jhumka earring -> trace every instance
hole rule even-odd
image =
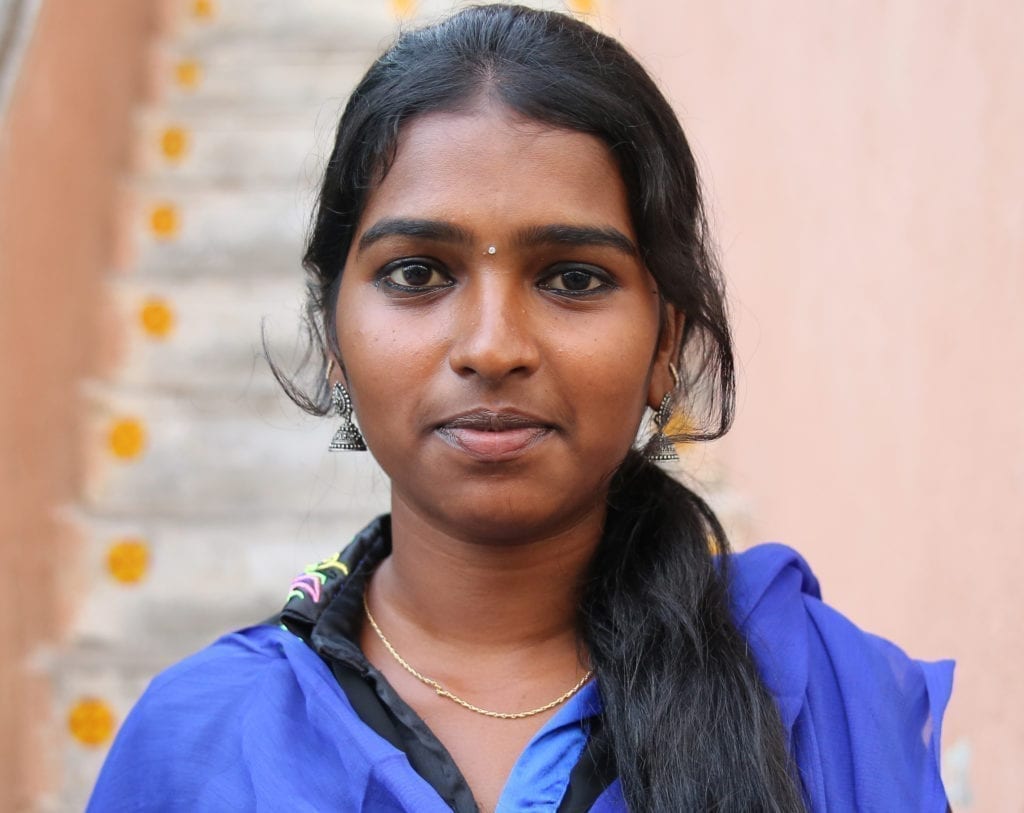
[[[658,430],[649,443],[645,454],[649,460],[670,462],[679,460],[675,444],[664,434],[664,430],[671,417],[671,410],[672,392],[665,394],[653,419]],[[669,368],[678,389],[681,380],[674,365],[669,363]]]
[[[340,382],[335,382],[331,389],[331,400],[335,413],[342,418],[342,423],[331,440],[328,451],[366,451],[367,447],[360,431],[353,421],[353,407],[350,395],[347,390]],[[333,365],[333,359],[329,364],[327,372],[328,378]]]
[[[654,417],[654,422],[657,427],[657,431],[649,443],[645,452],[647,459],[654,461],[675,461],[679,460],[678,454],[675,445],[664,433],[664,429],[671,415],[670,409],[672,397],[671,393],[666,393]]]

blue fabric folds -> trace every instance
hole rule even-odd
[[[557,809],[567,789],[571,772],[581,756],[587,741],[587,729],[581,723],[601,713],[601,703],[596,684],[592,681],[587,684],[563,706],[559,710],[530,741],[510,773],[496,808],[496,813],[548,813]]]
[[[930,663],[914,660],[888,641],[862,631],[822,601],[818,583],[804,560],[794,550],[778,544],[765,544],[734,557],[732,592],[735,618],[750,643],[764,681],[777,700],[790,748],[798,766],[811,811],[912,811],[944,813],[948,804],[938,770],[942,716],[952,688],[953,661]]]
[[[329,811],[446,813],[447,807],[430,786],[411,769],[405,756],[362,724],[324,662],[300,640],[277,627],[253,627],[225,637],[157,677],[127,719],[112,748],[90,801],[88,811],[175,811],[195,813],[238,811],[318,813]]]
[[[232,633],[157,677],[124,723],[106,761],[89,806],[91,813],[138,811],[270,811],[397,813],[442,813],[448,809],[433,789],[412,769],[404,755],[361,722],[324,662],[300,640],[277,627],[261,626]],[[766,684],[776,699],[811,811],[946,811],[938,764],[942,714],[951,690],[953,662],[925,663],[911,659],[891,643],[865,633],[822,602],[816,580],[800,555],[782,545],[762,545],[734,557],[732,593],[734,616],[749,641]],[[600,705],[599,693],[582,691],[534,739],[519,760],[502,797],[501,813],[553,811],[584,740],[570,718],[584,719]],[[626,813],[617,781],[595,802],[592,813]]]

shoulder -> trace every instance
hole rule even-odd
[[[287,631],[271,626],[256,626],[226,635],[204,649],[169,668],[155,677],[132,712],[120,734],[124,735],[142,727],[144,723],[168,713],[175,713],[175,719],[186,723],[198,719],[208,720],[220,713],[230,713],[235,719],[260,711],[273,697],[302,689],[305,682],[315,678],[322,665],[316,657],[302,658],[307,648],[296,640],[297,646],[290,642],[295,638]],[[173,727],[167,734],[181,738],[194,729],[187,724]]]
[[[283,800],[292,791],[282,785],[270,787],[281,777],[282,784],[288,781],[282,768],[328,746],[320,719],[336,718],[345,703],[324,663],[300,641],[280,628],[253,627],[227,636],[155,677],[125,721],[105,762],[88,809],[109,811],[246,809],[257,801]]]
[[[764,680],[775,697],[813,809],[856,803],[856,809],[946,810],[938,763],[942,716],[952,688],[952,661],[929,663],[913,659],[893,643],[866,632],[822,600],[819,584],[807,562],[795,550],[779,544],[764,544],[731,556],[730,586],[734,617],[749,643]]]

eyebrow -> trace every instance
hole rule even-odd
[[[614,249],[630,256],[640,256],[636,243],[618,229],[607,226],[601,227],[564,224],[550,224],[541,226],[534,226],[521,230],[512,241],[518,247],[553,245],[576,247],[605,247]],[[448,221],[410,218],[385,218],[372,225],[360,236],[357,252],[361,252],[375,243],[390,237],[411,237],[461,245],[471,245],[477,240],[472,233]]]
[[[358,251],[361,252],[380,240],[390,237],[412,237],[470,246],[474,242],[473,234],[449,222],[425,219],[386,218],[377,222],[363,233],[359,240]]]
[[[520,246],[553,245],[584,247],[605,247],[614,249],[631,256],[639,256],[639,251],[633,240],[615,227],[599,227],[553,224],[527,228],[518,234],[514,242]]]

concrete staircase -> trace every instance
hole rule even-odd
[[[261,356],[261,327],[275,355],[286,364],[296,351],[303,290],[302,242],[317,182],[342,105],[362,72],[397,31],[396,9],[385,0],[213,0],[180,0],[174,26],[153,56],[162,89],[157,105],[138,112],[136,169],[126,181],[126,228],[132,259],[128,268],[111,273],[110,298],[125,335],[123,361],[114,379],[85,383],[90,468],[87,493],[63,514],[84,543],[70,575],[72,628],[64,647],[36,657],[53,685],[52,753],[62,788],[37,806],[41,810],[82,810],[116,728],[155,673],[232,629],[258,622],[282,606],[292,574],[342,546],[373,514],[388,507],[388,483],[367,454],[327,455],[334,422],[307,418],[282,397]]]
[[[51,727],[55,774],[64,778],[59,793],[40,801],[39,811],[81,811],[118,725],[155,673],[232,629],[258,622],[282,606],[292,574],[339,549],[372,515],[388,507],[388,482],[367,454],[326,454],[335,422],[307,418],[282,397],[262,358],[259,336],[264,325],[272,352],[285,363],[295,355],[303,290],[302,241],[321,168],[343,103],[364,69],[394,35],[404,3],[365,0],[180,0],[176,24],[154,57],[163,88],[158,105],[139,111],[137,168],[127,180],[129,267],[110,276],[110,296],[126,336],[123,363],[114,378],[85,384],[90,468],[87,493],[63,514],[84,543],[69,569],[71,633],[61,650],[38,653],[37,666],[51,677],[56,715]],[[421,3],[421,15],[440,10]]]

